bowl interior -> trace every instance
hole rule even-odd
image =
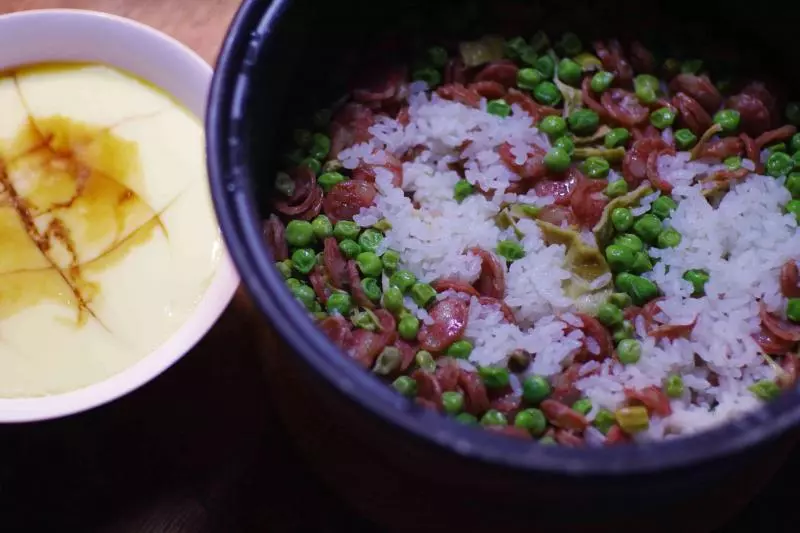
[[[208,117],[210,165],[216,205],[225,236],[244,281],[258,303],[290,346],[333,386],[365,408],[365,415],[401,428],[418,439],[452,449],[459,454],[514,467],[585,474],[623,474],[658,471],[734,454],[785,431],[800,418],[799,394],[794,390],[770,405],[723,427],[693,437],[653,444],[590,450],[551,449],[498,437],[459,426],[431,412],[417,409],[345,358],[318,330],[291,298],[261,241],[260,222],[270,211],[272,183],[294,128],[308,123],[314,110],[333,105],[346,91],[349,80],[365,73],[370,65],[409,59],[415,46],[493,33],[530,36],[540,28],[552,34],[573,30],[585,41],[605,37],[638,38],[663,57],[694,54],[712,63],[714,69],[758,76],[775,75],[791,89],[796,81],[779,70],[791,49],[788,30],[788,20],[774,21],[764,13],[740,9],[738,2],[728,3],[726,9],[683,2],[571,2],[430,2],[399,0],[389,8],[361,1],[326,3],[273,1],[264,13],[264,6],[252,1],[240,12],[221,56]]]
[[[23,65],[47,62],[94,62],[107,64],[129,72],[158,86],[171,95],[199,119],[203,118],[212,74],[212,68],[192,51],[174,39],[151,28],[128,19],[95,12],[75,10],[45,10],[24,12],[0,16],[0,71]],[[32,421],[67,415],[100,405],[127,393],[157,376],[190,349],[214,323],[229,302],[238,284],[238,277],[224,247],[217,271],[206,292],[189,319],[164,343],[154,351],[123,371],[101,382],[67,393],[35,398],[0,399],[0,422]]]

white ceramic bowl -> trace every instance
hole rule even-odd
[[[190,49],[174,39],[152,28],[129,19],[91,11],[73,10],[41,10],[16,13],[0,16],[0,71],[23,65],[45,62],[74,61],[103,63],[123,69],[151,82],[173,96],[202,121],[212,74],[212,68]],[[71,392],[36,398],[0,399],[0,423],[42,420],[71,414],[92,408],[117,398],[148,382],[169,367],[194,346],[213,325],[229,303],[238,285],[238,276],[226,251],[206,292],[189,319],[164,344],[132,366],[103,381]]]

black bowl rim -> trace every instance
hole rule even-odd
[[[789,391],[763,408],[713,429],[688,437],[638,445],[581,449],[542,446],[465,427],[426,409],[416,407],[346,359],[293,300],[263,243],[261,228],[246,160],[247,145],[245,108],[249,95],[249,77],[262,46],[268,45],[268,37],[291,0],[245,0],[236,14],[222,46],[212,84],[206,118],[207,162],[214,204],[225,240],[242,279],[258,307],[297,355],[341,394],[362,408],[367,415],[401,429],[420,443],[489,465],[525,471],[582,476],[621,476],[658,473],[667,470],[688,467],[738,454],[787,432],[800,421],[800,390]]]

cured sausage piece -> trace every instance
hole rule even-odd
[[[354,180],[349,180],[335,184],[324,198],[323,205],[325,213],[331,220],[334,223],[340,220],[350,220],[359,213],[362,208],[366,208],[373,205],[377,194],[377,190],[373,184],[366,181]]]
[[[647,178],[647,167],[648,159],[651,153],[669,148],[666,142],[659,138],[657,139],[644,139],[634,142],[630,149],[627,151],[622,164],[623,177],[628,184],[630,189],[634,189],[640,185],[642,181]]]
[[[317,264],[309,275],[309,280],[314,291],[321,304],[326,305],[330,290],[329,291],[326,285],[325,278],[323,274],[322,268]]]
[[[471,285],[469,283],[453,279],[446,278],[442,279],[438,279],[431,283],[431,285],[438,293],[451,290],[468,294],[471,296],[479,297],[480,293]]]
[[[443,351],[453,343],[462,337],[467,324],[468,314],[468,303],[458,298],[447,298],[434,304],[429,313],[434,322],[430,324],[424,324],[418,335],[418,339],[422,348],[435,353]]]
[[[529,432],[521,428],[516,427],[512,426],[488,426],[483,429],[485,429],[492,432],[501,434],[505,436],[523,439],[528,440],[532,440],[532,437]]]
[[[738,111],[740,115],[740,128],[745,132],[752,136],[756,137],[771,128],[771,118],[769,110],[761,100],[749,94],[740,94],[730,98],[727,103],[727,107]]]
[[[705,76],[684,73],[676,76],[670,83],[670,91],[677,93],[683,93],[695,101],[708,113],[715,113],[720,107],[722,100],[720,93],[710,80]]]
[[[651,152],[648,157],[647,164],[647,178],[654,187],[667,194],[671,194],[673,188],[672,184],[665,180],[661,179],[658,169],[658,158],[662,155],[675,155],[675,151],[671,146],[663,149]]]
[[[792,125],[786,125],[779,128],[765,132],[756,138],[754,142],[758,150],[773,143],[786,140],[790,138],[797,132],[797,128]]]
[[[394,99],[401,92],[401,88],[405,82],[408,70],[404,67],[396,66],[386,69],[381,69],[370,73],[368,81],[362,81],[358,83],[358,87],[351,91],[352,96],[355,101],[369,105],[374,104],[380,104],[386,101]]]
[[[613,72],[619,84],[623,85],[630,85],[633,79],[633,70],[630,65],[622,54],[622,48],[619,42],[615,40],[610,40],[607,45],[601,41],[594,42],[594,46],[597,56],[601,61],[605,70]]]
[[[759,150],[754,141],[750,136],[743,132],[739,137],[743,144],[746,158],[754,162],[755,166],[754,172],[759,174],[763,173],[763,166],[760,160],[760,155]]]
[[[708,142],[701,146],[698,152],[698,158],[708,158],[722,160],[729,157],[741,155],[744,150],[744,144],[740,138],[736,137],[727,137],[717,140]]]
[[[474,82],[467,87],[469,90],[473,90],[481,96],[489,100],[504,98],[507,89],[500,83],[495,81],[486,81]]]
[[[499,299],[505,298],[505,266],[495,254],[479,248],[469,248],[469,252],[480,257],[482,261],[481,268],[481,273],[477,281],[475,282],[476,288],[481,295]]]
[[[354,260],[347,261],[347,269],[348,279],[350,287],[350,291],[353,296],[354,302],[360,306],[365,308],[372,309],[375,307],[366,295],[361,285],[361,280],[357,265]]]
[[[485,386],[477,373],[460,369],[458,380],[458,384],[464,392],[465,398],[465,411],[478,417],[490,408],[490,404]]]
[[[478,72],[474,78],[474,82],[478,83],[490,81],[498,83],[506,89],[516,86],[517,79],[518,67],[512,61],[504,60],[490,62]]]
[[[399,188],[402,187],[403,179],[402,162],[390,153],[385,153],[386,162],[381,164],[372,164],[362,163],[352,171],[352,179],[375,183],[376,177],[376,169],[381,168],[388,170],[392,173],[392,185]]]
[[[790,298],[800,298],[800,287],[798,287],[798,270],[797,263],[793,260],[788,260],[783,266],[780,273],[780,285],[783,296]]]
[[[567,206],[571,206],[571,196],[576,188],[585,178],[581,172],[576,167],[570,167],[562,180],[543,180],[537,183],[534,187],[534,191],[537,196],[543,197],[552,196],[556,205]]]
[[[418,397],[432,403],[438,409],[442,409],[442,390],[440,385],[435,376],[418,368],[410,375],[417,385],[417,393]]]
[[[591,338],[595,340],[599,347],[599,353],[592,353],[586,346],[586,341],[584,338],[584,345],[581,351],[582,361],[590,360],[602,361],[611,356],[614,348],[612,337],[607,328],[602,325],[597,319],[589,315],[581,313],[576,313],[583,323],[581,330],[584,334],[585,338]]]
[[[267,245],[276,261],[282,261],[288,259],[289,255],[287,242],[285,238],[285,228],[282,222],[276,215],[272,214],[263,222],[263,234]]]
[[[588,108],[597,113],[600,117],[604,119],[608,117],[608,114],[605,108],[594,98],[594,94],[591,88],[591,77],[587,76],[582,80],[581,87],[582,101]]]
[[[712,118],[698,102],[685,93],[679,92],[673,97],[672,102],[679,112],[681,124],[685,126],[699,136],[703,134],[712,124]]]
[[[650,386],[639,390],[625,389],[625,396],[628,401],[638,403],[644,406],[650,411],[659,416],[664,417],[668,416],[672,413],[669,399],[661,389],[655,386]]]
[[[762,324],[760,331],[751,336],[764,352],[771,355],[783,355],[789,353],[793,348],[795,343],[781,339],[773,335],[771,331]]]
[[[655,71],[656,62],[653,54],[638,41],[633,41],[630,46],[630,60],[633,67],[636,72],[647,73],[651,73]]]
[[[470,107],[477,108],[480,104],[481,96],[473,89],[468,88],[461,84],[453,83],[454,84],[444,85],[438,88],[436,92],[441,98],[454,101]]]
[[[571,431],[563,429],[559,429],[555,431],[555,435],[554,437],[557,443],[563,446],[572,447],[580,447],[584,445],[584,442],[582,438]]]
[[[543,159],[545,152],[540,148],[534,145],[531,146],[525,162],[521,165],[517,163],[516,157],[511,150],[511,145],[507,143],[502,143],[497,150],[498,154],[503,162],[510,170],[518,175],[523,181],[528,182],[537,180],[545,176],[548,171]]]
[[[588,426],[588,422],[585,417],[568,406],[558,401],[551,399],[546,399],[541,402],[540,407],[548,421],[549,421],[555,426],[564,429],[578,431],[582,431]]]
[[[773,336],[781,340],[794,343],[800,341],[800,325],[791,323],[770,313],[762,302],[760,305],[760,315],[763,327],[770,331]]]
[[[517,105],[532,118],[535,123],[540,122],[545,116],[561,116],[561,111],[552,107],[543,105],[538,103],[529,95],[514,88],[510,88],[505,98],[506,102],[510,105]]]
[[[635,94],[622,89],[612,89],[603,93],[601,99],[601,103],[612,120],[626,127],[632,128],[644,124],[649,116],[649,109],[641,104]]]
[[[329,159],[336,159],[341,151],[355,144],[365,142],[372,138],[369,128],[374,124],[375,118],[373,111],[362,104],[355,102],[350,102],[341,109],[333,118],[329,129],[331,144]]]
[[[576,188],[573,193],[570,201],[573,213],[585,228],[592,228],[599,222],[602,217],[603,211],[610,200],[604,193],[607,185],[607,180],[582,180]]]
[[[576,362],[572,364],[563,372],[554,376],[551,381],[553,392],[550,399],[569,405],[571,405],[581,397],[581,393],[575,387],[575,383],[580,377],[580,373],[581,363]]]
[[[346,319],[340,315],[336,315],[327,317],[318,323],[318,326],[332,342],[340,348],[345,349],[350,344],[352,335],[352,324]]]
[[[574,227],[579,225],[578,219],[570,208],[554,204],[543,207],[537,216],[538,220],[552,224],[561,228],[566,222],[566,225]]]
[[[337,240],[333,237],[327,237],[323,242],[323,261],[332,285],[336,288],[340,289],[346,286],[348,280],[347,263],[340,251]]]
[[[483,296],[479,298],[479,303],[482,305],[494,305],[498,306],[506,321],[511,324],[516,324],[516,319],[513,312],[507,304],[503,300],[496,298]]]

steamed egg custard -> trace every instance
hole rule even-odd
[[[206,290],[221,256],[222,246],[209,195],[204,164],[203,127],[196,118],[160,90],[115,69],[99,65],[63,64],[27,67],[0,75],[0,312],[0,398],[25,397],[61,393],[101,381],[130,366],[168,339],[184,322]]]

